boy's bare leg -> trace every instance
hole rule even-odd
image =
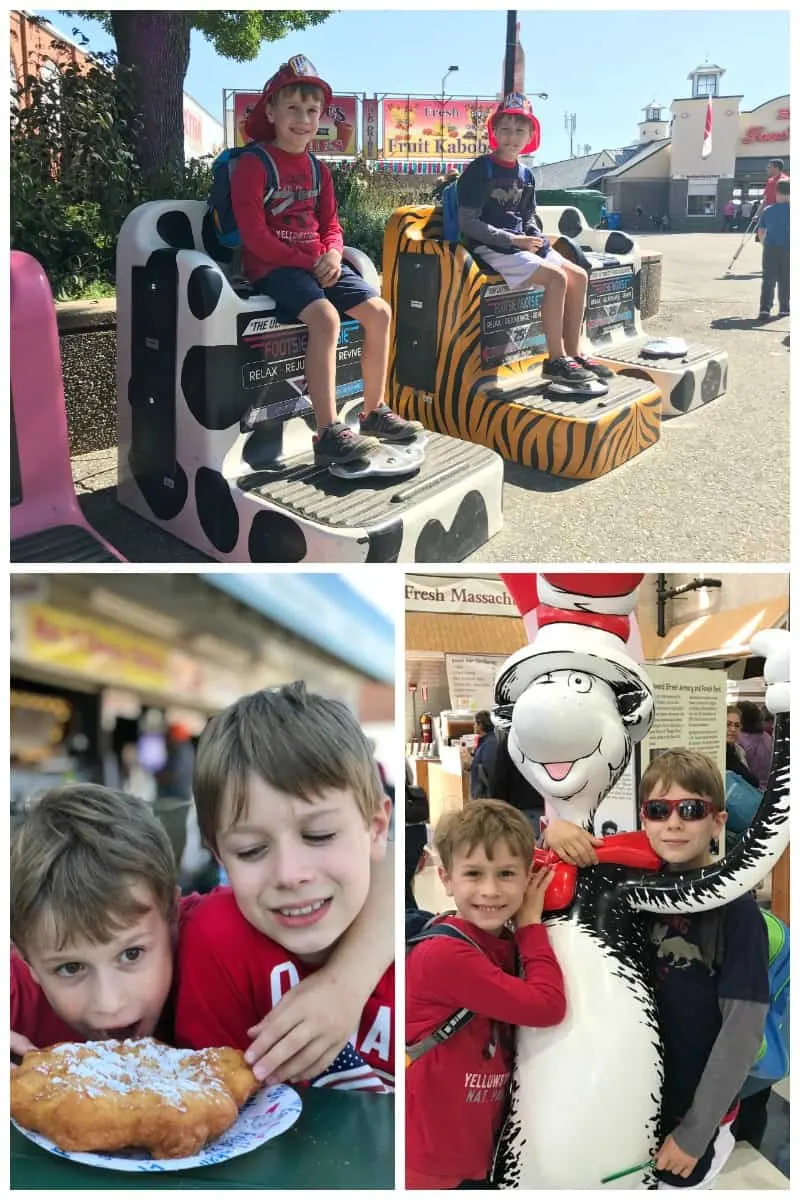
[[[364,329],[365,337],[361,360],[364,395],[364,414],[370,414],[384,401],[389,352],[389,336],[391,321],[391,308],[381,297],[373,297],[348,311],[347,315],[358,321]]]
[[[586,272],[575,264],[567,263],[564,268],[566,279],[566,293],[564,303],[563,338],[567,355],[574,356],[580,353],[580,337],[585,312],[588,281]]]
[[[308,327],[308,341],[306,355],[306,379],[309,395],[316,419],[317,429],[320,433],[336,420],[335,390],[336,352],[340,328],[339,314],[327,299],[318,299],[307,305],[297,316]]]
[[[549,359],[563,358],[567,352],[565,348],[564,329],[567,282],[562,270],[543,261],[537,268],[532,276],[518,290],[525,290],[534,287],[543,287],[544,291],[542,302],[542,322]]]

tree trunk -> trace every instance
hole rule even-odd
[[[120,64],[135,68],[134,86],[137,105],[142,117],[142,126],[137,145],[137,157],[146,184],[153,186],[166,176],[181,179],[184,167],[183,85],[188,68],[192,14],[178,12],[109,10]]]

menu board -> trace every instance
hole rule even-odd
[[[491,710],[494,702],[494,683],[499,668],[505,660],[504,656],[446,654],[445,659],[446,670],[452,710],[474,712],[482,710]]]

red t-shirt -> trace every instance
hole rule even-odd
[[[313,171],[308,153],[294,154],[281,150],[271,143],[266,146],[278,169],[279,186],[266,205],[267,171],[258,155],[250,152],[238,158],[231,180],[231,200],[242,243],[242,266],[247,277],[255,282],[271,271],[281,267],[294,267],[311,271],[316,260],[330,249],[343,250],[343,237],[338,218],[332,178],[326,165],[320,162],[320,194],[316,202],[313,193]]]
[[[177,1045],[196,1049],[220,1044],[245,1050],[253,1041],[246,1031],[263,1019],[295,984],[318,968],[303,962],[252,926],[240,913],[231,889],[221,888],[204,900],[193,913],[182,935],[179,956],[179,979],[175,1027]],[[393,1018],[394,1006],[394,965],[383,974],[364,1009],[356,1038],[356,1050],[381,1079],[390,1084],[394,1076]]]
[[[763,195],[763,207],[777,203],[777,185],[779,181],[789,179],[788,175],[782,172],[778,177],[769,177],[766,182]]]
[[[42,1048],[61,1042],[81,1042],[86,1040],[85,1036],[72,1028],[58,1016],[51,1006],[39,984],[33,978],[27,964],[18,952],[12,947],[11,961],[10,1026],[11,1030],[29,1039],[34,1046]],[[174,982],[154,1036],[168,1043],[173,1042],[173,1026],[174,1004],[176,987]],[[180,897],[178,909],[178,943],[182,936],[187,916],[203,898],[198,893]]]
[[[462,1006],[477,1015],[446,1042],[430,1049],[406,1069],[406,1186],[410,1189],[452,1189],[465,1179],[482,1180],[489,1170],[513,1064],[513,1033],[507,1026],[548,1026],[558,1024],[565,1016],[566,1004],[562,974],[543,924],[526,925],[511,938],[489,935],[460,917],[446,917],[481,946],[485,954],[458,940],[443,937],[421,942],[408,955],[406,969],[406,1027],[409,1046],[431,1033]],[[515,945],[520,957],[523,977],[515,976]]]

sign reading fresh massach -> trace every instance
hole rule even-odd
[[[487,119],[498,103],[493,100],[446,100],[444,107],[440,98],[415,99],[407,97],[389,97],[382,101],[383,125],[383,150],[385,159],[445,156],[452,161],[465,161],[488,152]]]
[[[317,136],[308,146],[312,153],[322,156],[352,157],[356,156],[357,97],[350,95],[332,97],[331,103],[321,118]],[[249,140],[244,129],[246,118],[261,98],[261,93],[235,92],[233,96],[234,112],[235,145],[242,146]]]
[[[590,276],[587,298],[587,317],[586,322],[587,334],[593,339],[610,331],[617,326],[627,327],[633,330],[635,317],[634,302],[634,272],[632,266],[625,265],[618,267],[594,270]]]
[[[481,359],[483,364],[489,366],[513,362],[546,350],[546,342],[541,320],[541,306],[544,289],[538,288],[522,292],[512,292],[504,285],[491,284],[481,289],[480,306],[481,328]]]
[[[405,607],[407,611],[488,615],[519,617],[519,610],[499,578],[448,577],[407,575],[405,587]]]
[[[740,114],[740,124],[739,153],[744,156],[751,155],[762,155],[773,149],[788,154],[790,138],[790,108],[787,97],[777,101],[771,101],[754,110]]]

